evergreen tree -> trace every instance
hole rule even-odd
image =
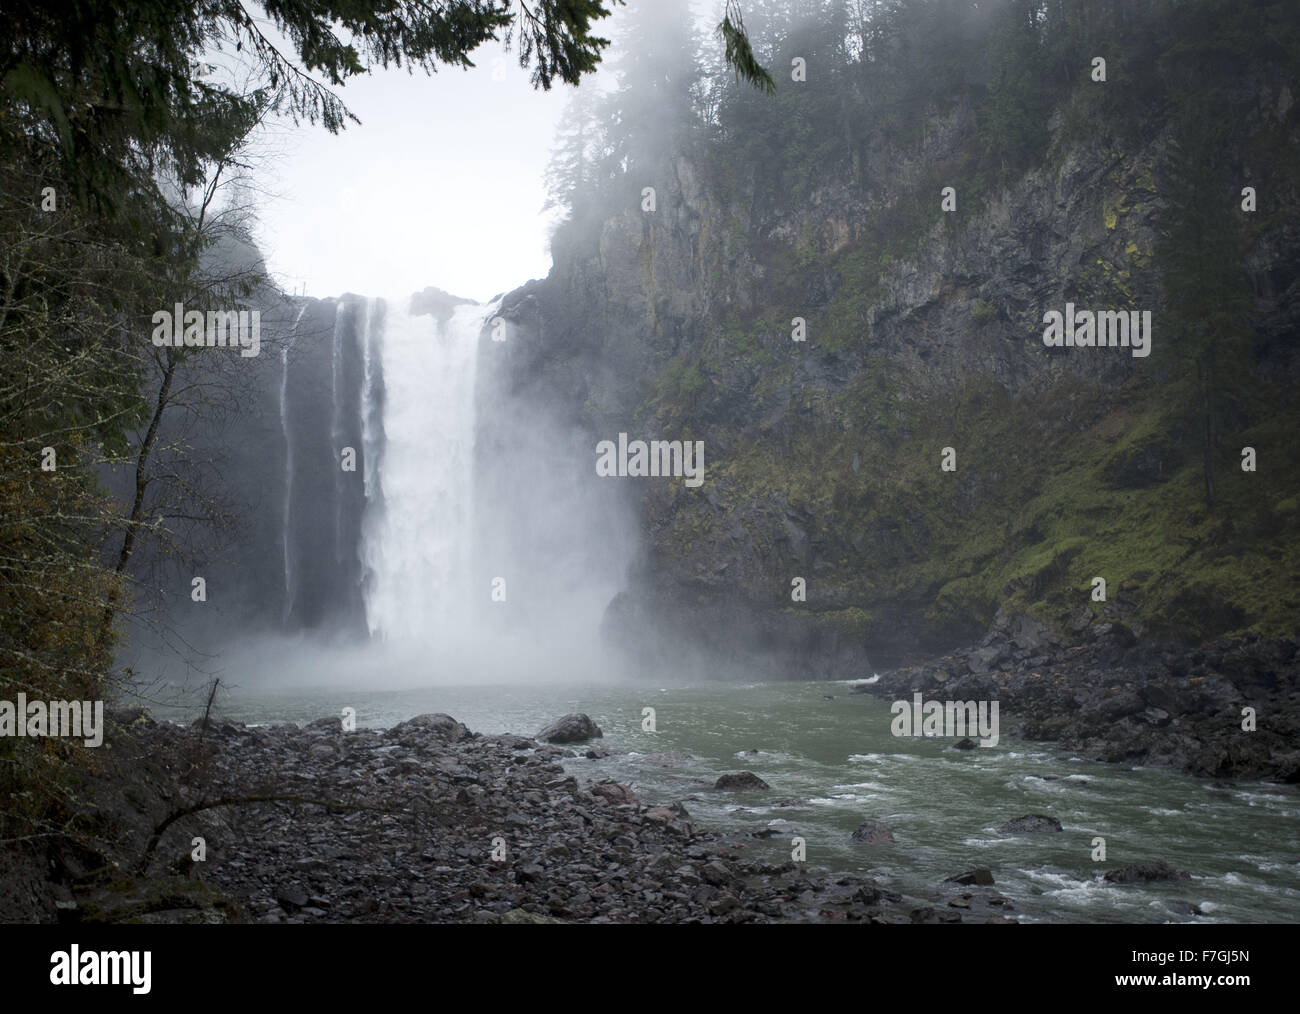
[[[1165,289],[1165,319],[1180,365],[1169,395],[1175,412],[1197,445],[1201,456],[1204,498],[1208,511],[1216,509],[1216,464],[1223,452],[1223,437],[1239,423],[1254,393],[1254,346],[1247,315],[1253,294],[1244,266],[1245,254],[1243,219],[1226,161],[1226,153],[1234,149],[1235,120],[1222,114],[1232,108],[1227,95],[1199,80],[1206,61],[1192,49],[1182,49],[1166,64],[1172,71],[1171,92],[1181,96],[1175,117],[1177,146],[1163,190],[1166,200],[1158,252]]]
[[[658,0],[653,4],[641,4],[628,9],[613,66],[619,84],[604,104],[602,117],[606,125],[610,159],[624,172],[645,171],[668,153],[684,150],[701,122],[701,40],[695,28],[689,0]]]
[[[602,159],[603,132],[594,95],[591,91],[578,88],[568,99],[557,129],[557,139],[549,160],[546,175],[548,198],[543,209],[558,208],[566,215],[571,215],[580,202],[593,196],[600,183],[599,164]]]

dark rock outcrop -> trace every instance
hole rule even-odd
[[[974,672],[967,661],[975,648],[884,673],[873,683],[859,683],[853,690],[893,700],[909,699],[914,692],[946,700],[998,700],[1002,735],[1057,743],[1062,750],[1102,761],[1172,767],[1191,775],[1215,778],[1260,778],[1290,784],[1300,782],[1300,643],[1298,638],[1265,638],[1253,635],[1220,639],[1192,647],[1151,639],[1135,642],[1131,631],[1119,624],[1090,622],[1082,626],[1082,644],[1071,644],[1037,627],[1021,626],[1019,635],[1011,633],[1017,621],[1003,616],[984,639],[1007,657],[997,674]],[[1249,727],[1247,707],[1270,718]],[[1031,647],[1017,648],[1012,637],[1021,635]]]

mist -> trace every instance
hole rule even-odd
[[[236,510],[248,516],[220,547],[206,543],[205,600],[169,594],[132,631],[118,658],[141,682],[203,685],[215,676],[248,689],[351,685],[372,690],[459,684],[606,681],[624,676],[623,657],[598,636],[608,605],[624,586],[639,545],[634,503],[621,488],[595,475],[592,434],[544,397],[515,389],[506,368],[509,342],[527,340],[521,328],[492,326],[499,303],[481,305],[432,289],[413,296],[303,303],[281,314],[266,344],[281,360],[260,371],[261,396],[245,406],[245,432],[263,436],[227,466],[244,486]],[[188,588],[185,568],[154,558],[146,564],[162,584]]]

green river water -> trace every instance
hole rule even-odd
[[[306,722],[354,707],[360,726],[387,727],[424,712],[446,712],[478,732],[534,735],[547,723],[568,712],[586,712],[604,729],[603,747],[628,752],[597,761],[576,757],[565,765],[579,779],[610,777],[631,784],[644,804],[682,800],[697,824],[710,829],[757,831],[772,825],[805,838],[810,867],[868,871],[896,890],[929,895],[943,878],[977,866],[988,866],[1022,922],[1292,922],[1300,918],[1299,798],[1293,787],[1259,783],[1214,784],[1162,770],[1100,764],[1060,755],[1045,745],[1019,742],[1003,733],[997,747],[957,751],[950,740],[892,736],[889,702],[854,692],[848,683],[783,682],[766,684],[464,686],[383,692],[297,689],[258,694],[235,690],[221,698],[220,716],[247,723]],[[1103,884],[1106,869],[1159,859],[1192,874],[1191,881],[1144,886]],[[1065,832],[1016,836],[1000,834],[996,826],[1030,812],[1056,817]],[[771,791],[727,793],[710,788],[719,773],[752,770],[770,784]],[[790,858],[789,836],[754,837],[747,854],[778,864]],[[866,819],[890,826],[897,841],[883,846],[854,843],[850,833]],[[151,694],[156,717],[190,720],[202,711],[199,704],[162,704]],[[691,755],[673,768],[646,756],[674,752]],[[655,708],[655,733],[642,732],[642,708]],[[1106,861],[1093,862],[1093,838],[1105,837]],[[1180,914],[1170,902],[1195,903],[1204,915]]]

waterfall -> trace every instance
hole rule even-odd
[[[471,626],[476,603],[488,600],[489,587],[471,587],[474,470],[475,392],[479,338],[483,320],[495,308],[460,304],[441,327],[435,316],[411,314],[409,300],[386,301],[382,336],[376,345],[384,380],[383,451],[377,474],[371,480],[367,458],[367,515],[373,503],[382,497],[382,507],[367,527],[363,557],[368,574],[365,591],[366,620],[371,634],[385,641],[443,647]]]
[[[461,303],[425,292],[413,299],[345,299],[300,308],[280,352],[279,425],[284,444],[282,517],[267,520],[282,544],[264,562],[283,569],[283,599],[268,611],[287,633],[365,640],[380,678],[422,681],[566,678],[607,671],[598,636],[606,608],[622,587],[636,545],[634,504],[626,485],[599,481],[592,466],[592,435],[510,371],[512,345],[486,339],[485,326],[501,306]],[[358,448],[358,474],[341,470],[340,450],[344,445]]]
[[[282,613],[282,625],[287,625],[293,602],[293,593],[290,527],[294,471],[293,462],[293,449],[288,414],[288,354],[292,350],[298,326],[307,308],[306,302],[299,309],[285,344],[281,349],[281,359],[282,371],[279,402],[281,429],[285,445],[285,471],[282,525],[283,563],[284,589]]]
[[[343,446],[342,417],[340,397],[340,377],[342,354],[343,326],[345,318],[345,304],[340,303],[336,309],[331,356],[331,417],[330,436],[332,449],[337,463]],[[343,560],[342,511],[343,499],[343,473],[340,466],[334,469],[334,533],[335,563],[341,565]]]
[[[379,452],[379,443],[375,423],[376,373],[374,341],[372,334],[372,320],[375,310],[375,300],[367,299],[363,305],[360,341],[363,368],[360,404],[360,427],[362,435],[363,477],[364,498],[368,505],[378,500],[379,489],[377,483]]]

